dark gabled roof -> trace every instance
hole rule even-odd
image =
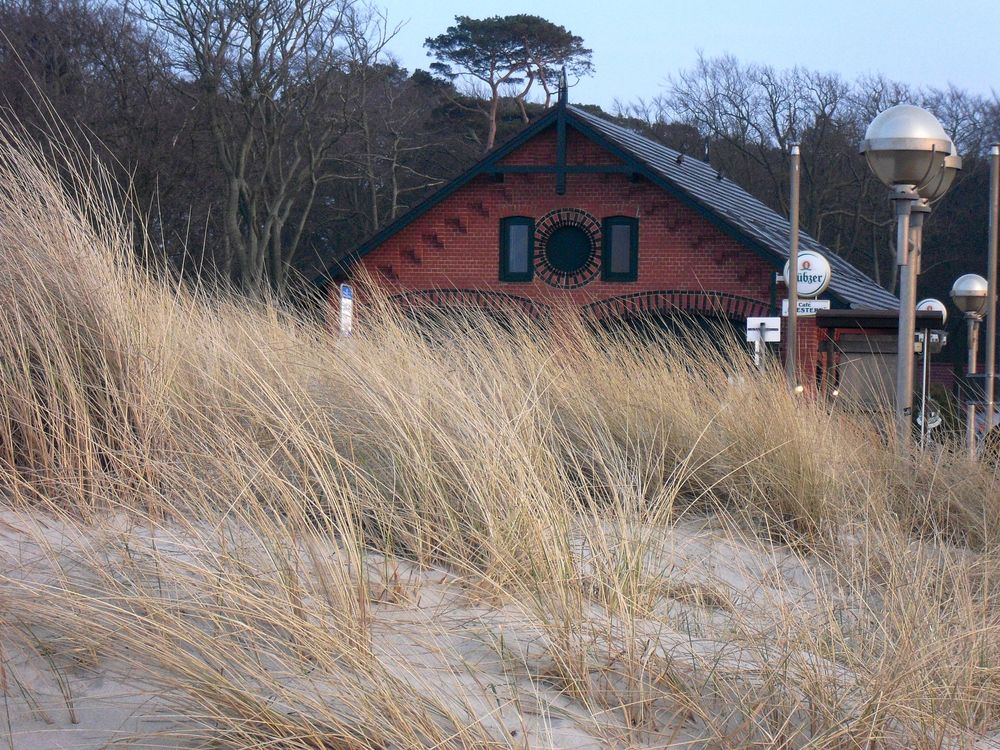
[[[731,180],[722,176],[708,163],[694,158],[681,158],[681,154],[633,131],[569,105],[567,111],[608,140],[644,164],[664,180],[678,187],[697,203],[711,211],[740,232],[751,237],[780,259],[782,267],[789,256],[790,225],[788,220],[778,214]],[[898,309],[898,299],[856,268],[804,232],[799,233],[800,250],[815,250],[827,257],[833,269],[829,290],[852,308],[877,309]]]
[[[493,151],[472,167],[328,268],[325,277],[329,277],[336,269],[343,269],[378,246],[478,175],[491,173],[502,159],[564,117],[566,124],[611,151],[636,172],[695,209],[722,229],[749,246],[780,269],[788,259],[789,222],[731,180],[721,175],[708,163],[682,155],[638,133],[580,109],[560,102],[510,141]],[[820,252],[829,259],[833,272],[829,292],[840,302],[854,309],[898,309],[898,299],[856,268],[804,232],[800,232],[800,248]]]

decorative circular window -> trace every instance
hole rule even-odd
[[[559,288],[574,288],[582,286],[593,280],[599,272],[600,258],[601,224],[593,215],[579,209],[556,209],[541,217],[536,223],[535,239],[536,243],[535,264],[536,275],[551,286]]]

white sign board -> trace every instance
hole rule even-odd
[[[747,342],[758,342],[763,341],[764,343],[780,341],[780,318],[776,317],[748,317],[746,323],[746,337]],[[763,339],[760,337],[763,333]]]
[[[799,297],[815,297],[824,292],[828,288],[832,274],[830,264],[824,256],[814,251],[805,250],[798,253],[798,264],[797,293]],[[785,262],[783,278],[787,281],[789,277],[789,268],[790,262]]]
[[[799,317],[816,315],[816,311],[821,309],[825,310],[830,309],[831,305],[830,300],[803,299],[799,299],[797,303],[797,314]],[[788,299],[782,300],[782,317],[788,317]]]
[[[351,336],[353,328],[353,290],[351,286],[347,284],[340,284],[340,332],[342,336]]]

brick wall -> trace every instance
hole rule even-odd
[[[554,174],[505,174],[501,181],[489,175],[478,176],[360,260],[366,272],[391,294],[424,292],[442,288],[514,295],[530,305],[549,306],[569,303],[605,315],[654,308],[677,308],[721,312],[734,318],[769,314],[774,266],[689,207],[651,183],[621,173],[567,174],[565,195],[556,194]],[[598,278],[577,289],[555,289],[538,278],[524,283],[499,281],[499,222],[510,215],[538,218],[557,208],[579,208],[598,218],[621,215],[639,218],[639,270],[636,282],[606,282]],[[555,164],[556,141],[554,128],[544,132],[502,160],[505,165]],[[619,165],[618,158],[570,128],[567,146],[567,164]],[[818,331],[805,320],[801,336],[802,367],[815,369]]]

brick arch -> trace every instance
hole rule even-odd
[[[652,313],[668,313],[675,312],[715,314],[732,319],[743,319],[753,316],[767,316],[770,308],[768,304],[755,299],[729,293],[694,290],[661,290],[616,296],[588,304],[583,309],[584,318],[595,321],[637,316]]]
[[[533,321],[544,321],[551,318],[551,310],[548,305],[523,297],[502,292],[472,289],[434,288],[430,289],[409,291],[393,295],[390,299],[400,305],[411,310],[425,309],[429,307],[452,308],[477,308],[492,313],[510,313],[513,309]]]

